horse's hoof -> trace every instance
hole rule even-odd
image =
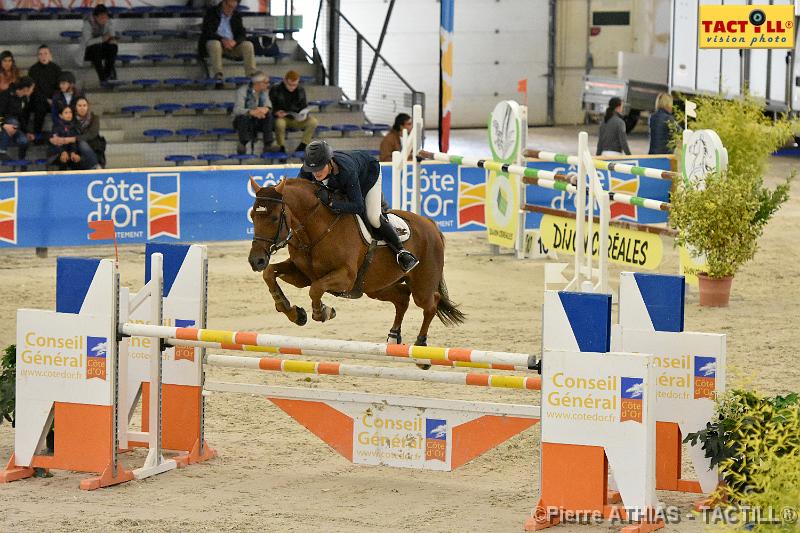
[[[319,312],[315,310],[312,313],[312,319],[319,322],[325,322],[334,318],[336,315],[335,308],[327,306],[323,304]]]
[[[402,344],[402,338],[400,329],[395,330],[390,328],[387,338],[387,344]]]
[[[424,337],[418,337],[414,345],[417,346],[427,346],[427,338],[426,336]],[[416,364],[417,367],[423,370],[428,370],[432,367],[431,366],[430,364]]]
[[[307,324],[307,314],[304,309],[300,307],[295,308],[297,316],[296,320],[294,321],[297,326],[303,326]]]

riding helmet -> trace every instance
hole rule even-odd
[[[321,169],[332,159],[333,151],[327,142],[323,140],[314,140],[306,147],[303,170],[309,172],[315,172]]]

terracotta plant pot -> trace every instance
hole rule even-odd
[[[728,307],[733,276],[714,278],[710,277],[703,273],[698,273],[699,284],[700,306],[724,307]]]

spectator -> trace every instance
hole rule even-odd
[[[401,138],[402,140],[402,130],[406,130],[410,134],[412,127],[412,117],[405,113],[401,113],[396,116],[393,126],[390,131],[383,138],[380,145],[380,152],[379,161],[384,162],[392,162],[392,153],[395,151],[400,151],[402,147]],[[410,161],[414,154],[409,154]]]
[[[86,97],[83,96],[76,98],[75,108],[76,110],[75,116],[75,120],[79,133],[78,139],[79,143],[79,150],[82,154],[86,152],[86,148],[81,145],[84,144],[95,154],[98,166],[105,168],[106,162],[105,152],[106,148],[106,139],[100,135],[100,117],[91,111],[90,105]]]
[[[33,134],[28,132],[27,125],[29,114],[30,97],[34,89],[34,82],[30,77],[24,76],[0,94],[0,117],[2,117],[2,128],[0,132],[0,161],[9,159],[7,152],[9,145],[13,144],[19,147],[19,159],[25,159],[29,142],[33,140]]]
[[[222,57],[244,61],[246,75],[251,76],[256,69],[254,50],[253,44],[247,40],[242,18],[237,9],[239,0],[222,0],[218,5],[208,8],[204,16],[198,45],[200,57],[210,59],[211,64],[209,73],[216,79],[218,88],[222,87],[223,74]]]
[[[12,52],[5,50],[0,55],[0,91],[5,91],[14,83],[20,79],[21,73],[17,66]]]
[[[52,55],[50,49],[46,44],[42,44],[39,48],[37,53],[38,59],[37,63],[31,66],[29,70],[29,76],[35,81],[35,87],[31,101],[31,111],[34,115],[33,132],[37,134],[42,132],[45,117],[52,108],[52,99],[59,86],[59,78],[62,72],[60,66],[52,61]]]
[[[271,109],[272,105],[268,93],[269,84],[268,77],[261,71],[256,71],[252,74],[250,84],[238,87],[235,104],[233,112],[234,116],[234,128],[238,131],[239,141],[237,148],[238,155],[246,153],[248,143],[255,142],[259,132],[263,134],[264,153],[272,147],[274,122]]]
[[[85,95],[76,86],[76,80],[74,74],[70,71],[62,71],[58,79],[58,84],[59,90],[53,95],[51,108],[53,124],[55,124],[63,108],[68,106],[72,108],[74,117],[76,111],[75,106],[77,99]]]
[[[116,36],[108,10],[105,5],[99,4],[94,7],[91,15],[84,20],[81,39],[83,54],[83,60],[91,62],[101,82],[116,78],[115,63],[118,51]]]
[[[86,143],[79,141],[80,131],[75,121],[72,108],[67,106],[62,109],[53,128],[53,133],[50,139],[51,146],[50,151],[50,164],[61,170],[83,170],[99,168],[95,155]]]
[[[627,141],[625,122],[620,115],[623,107],[622,100],[617,97],[612,97],[605,112],[604,121],[600,127],[596,155],[612,155],[631,154]]]
[[[656,100],[656,107],[655,111],[649,118],[649,133],[650,137],[649,154],[668,154],[673,152],[669,148],[669,142],[673,131],[677,130],[677,123],[673,113],[673,97],[667,93],[659,93]]]
[[[305,90],[300,85],[300,76],[296,71],[291,70],[286,73],[282,82],[270,89],[269,96],[273,106],[275,118],[275,133],[280,151],[285,152],[285,137],[287,127],[303,130],[302,142],[297,146],[296,151],[305,151],[306,146],[310,143],[318,123],[316,119],[308,113]]]

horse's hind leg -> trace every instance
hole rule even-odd
[[[276,278],[279,277],[284,281],[299,288],[307,287],[311,282],[296,266],[291,260],[287,260],[280,263],[274,264],[270,264],[264,272],[263,277],[275,302],[276,310],[281,313],[285,314],[290,321],[298,325],[302,326],[307,323],[307,315],[304,309],[291,304],[278,283]]]
[[[401,327],[404,316],[409,306],[411,292],[408,286],[404,283],[397,283],[374,293],[367,293],[367,297],[382,301],[387,301],[393,303],[395,307],[395,316],[394,321],[388,335],[387,343],[394,344],[402,344]]]

